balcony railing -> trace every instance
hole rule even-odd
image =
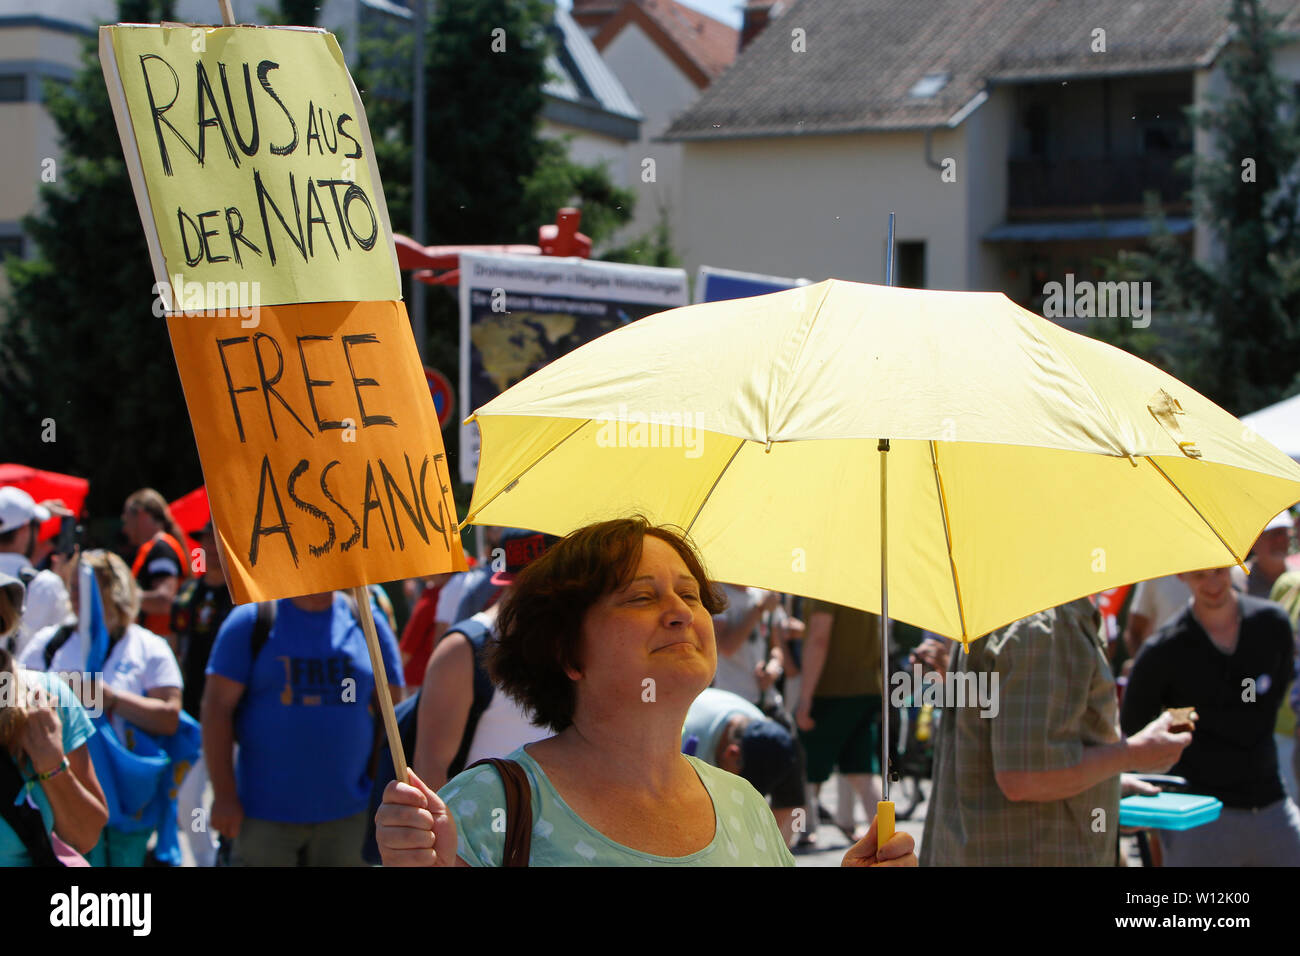
[[[1008,162],[1008,207],[1011,212],[1054,207],[1081,207],[1141,204],[1147,191],[1156,191],[1163,202],[1175,202],[1183,200],[1190,185],[1189,177],[1175,171],[1175,163],[1184,153],[1162,152],[1135,156],[1051,160],[1039,159],[1013,159]]]

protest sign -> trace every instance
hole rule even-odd
[[[460,263],[460,312],[461,326],[460,389],[463,421],[474,410],[553,360],[602,335],[642,317],[688,303],[687,280],[684,270],[587,261],[582,259],[462,253]],[[459,462],[462,481],[474,482],[479,455],[478,426],[462,424]]]
[[[242,328],[240,317],[170,315],[167,321],[195,434],[233,598],[240,603],[303,594],[306,581],[314,592],[465,569],[438,421],[401,302],[344,303],[263,307],[257,329]]]
[[[334,36],[323,31],[295,28],[118,25],[100,28],[100,58],[165,309],[194,311],[311,301],[396,300],[401,294],[393,237],[364,111]]]

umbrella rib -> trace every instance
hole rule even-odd
[[[543,454],[538,456],[522,471],[507,482],[485,502],[481,506],[470,513],[457,527],[458,531],[462,530],[480,513],[485,509],[499,496],[514,487],[520,479],[545,459],[580,430],[591,422],[591,418],[583,421],[568,434],[559,440]]]
[[[697,519],[716,488],[738,454],[745,444],[747,440],[742,438],[725,465],[720,471],[685,529],[686,534],[690,534]]]
[[[1235,563],[1248,573],[1242,559],[1223,538],[1214,526],[1201,512],[1186,494],[1150,456],[1144,456],[1145,460],[1174,488],[1188,505],[1214,534],[1219,541],[1232,556]]]
[[[932,464],[941,511],[947,549],[954,588],[956,604],[962,631],[961,640],[964,648],[968,648],[969,642],[958,573],[953,552],[949,518],[945,492],[937,460],[937,450],[932,439],[929,443]]]

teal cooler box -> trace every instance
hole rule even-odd
[[[1222,801],[1209,796],[1178,793],[1162,792],[1153,796],[1136,795],[1123,798],[1120,802],[1120,826],[1125,827],[1136,827],[1180,831],[1190,829],[1214,821],[1219,817],[1222,807]]]

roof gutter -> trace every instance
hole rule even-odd
[[[941,126],[925,128],[924,137],[924,158],[927,165],[935,170],[943,170],[943,165],[932,156],[932,135],[938,129],[951,129],[955,128],[984,103],[988,100],[989,95],[986,89],[980,91],[956,112]]]

